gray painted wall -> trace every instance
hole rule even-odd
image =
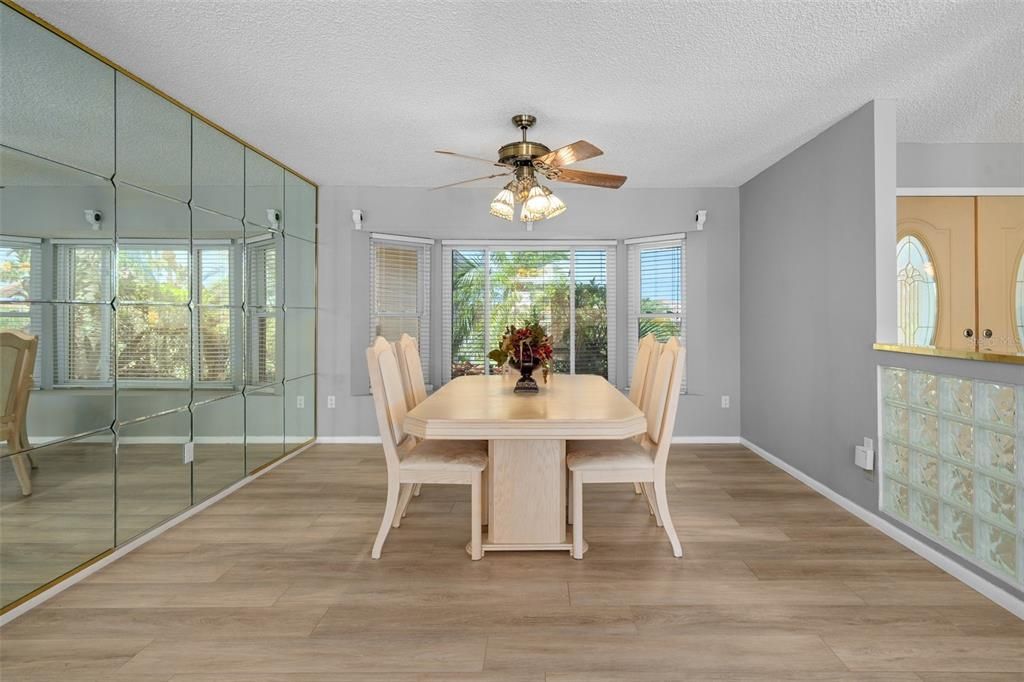
[[[687,234],[688,371],[689,394],[681,398],[676,436],[739,436],[739,194],[737,189],[646,189],[610,191],[580,188],[557,188],[570,210],[529,234],[518,223],[506,224],[487,215],[486,208],[496,188],[428,192],[420,188],[322,187],[320,191],[318,431],[321,437],[374,436],[378,433],[366,376],[364,349],[369,344],[368,245],[370,232],[444,238],[619,239],[692,230],[695,210],[708,209],[706,230]],[[434,247],[432,293],[432,374],[441,377],[441,276],[440,247]],[[626,248],[620,247],[617,256],[618,309],[617,369],[621,381],[626,360]],[[364,211],[364,231],[352,230],[351,209]],[[732,408],[720,408],[721,395],[731,396]],[[328,395],[336,396],[336,409],[327,409]]]
[[[893,115],[886,103],[867,104],[740,187],[741,221],[741,430],[743,437],[868,510],[878,512],[877,480],[853,464],[853,448],[866,436],[877,440],[877,366],[886,364],[967,377],[1024,383],[1024,367],[872,351],[876,330],[876,309],[895,295],[895,288],[876,286],[876,262],[886,268],[894,258],[876,257],[876,241],[881,253],[895,252],[882,244],[895,244],[895,220],[880,218],[895,214]],[[955,162],[945,174],[934,175],[938,187],[960,185]],[[890,521],[977,573],[984,573],[896,521]],[[1022,591],[1000,584],[1020,598]]]
[[[897,185],[901,187],[1024,187],[1024,144],[1000,143],[899,143],[897,147]]]

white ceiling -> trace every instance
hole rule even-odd
[[[439,147],[492,158],[500,145],[518,137],[508,118],[521,110],[540,117],[530,137],[553,148],[583,138],[603,148],[606,154],[579,167],[630,175],[627,187],[737,186],[871,98],[898,98],[899,139],[903,142],[1024,142],[1024,2],[921,0],[766,2],[575,1],[571,2],[250,0],[22,0],[25,7],[323,185],[429,186],[485,174],[489,166],[432,154]]]

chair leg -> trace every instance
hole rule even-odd
[[[633,483],[634,488],[634,492],[637,496],[638,495],[642,494],[642,490],[641,485],[638,481]]]
[[[396,476],[396,480],[388,480],[388,490],[383,519],[375,540],[371,553],[371,559],[379,559],[381,555],[381,549],[388,534],[397,511],[398,501],[400,490],[400,486]]]
[[[11,460],[15,471],[16,476],[20,485],[23,496],[28,496],[32,494],[31,471],[30,461],[27,454],[16,454],[11,456]]]
[[[653,483],[649,482],[641,483],[642,489],[646,497],[650,510],[652,516],[654,516],[657,526],[662,528],[663,524],[659,509],[655,498],[657,497],[654,488]]]
[[[475,561],[481,559],[483,555],[482,548],[482,477],[480,472],[475,472],[472,477],[471,490],[471,559]]]
[[[417,497],[421,495],[422,483],[418,483],[413,485],[413,496]]]
[[[574,510],[573,501],[574,497],[573,492],[573,475],[571,471],[569,471],[567,477],[566,495],[567,499],[566,501],[567,507],[567,521],[569,525],[574,525]]]
[[[655,499],[659,510],[662,523],[672,546],[673,554],[677,558],[682,557],[683,552],[677,535],[673,525],[667,502],[667,492],[664,478],[660,478],[656,477],[654,484],[655,492]]]
[[[573,540],[572,555],[574,559],[583,560],[583,483],[582,476],[574,471],[571,475],[572,479],[573,493]]]
[[[392,526],[396,528],[400,527],[401,521],[406,515],[409,504],[413,495],[413,488],[414,484],[404,484],[400,486],[400,493],[397,510]]]
[[[489,474],[488,469],[485,468],[481,473],[481,526],[488,526],[489,522]]]

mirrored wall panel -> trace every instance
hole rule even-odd
[[[245,399],[246,445],[246,466],[248,471],[252,472],[275,460],[284,454],[284,385],[278,382],[268,386],[246,390]]]
[[[194,445],[193,480],[193,497],[195,502],[203,500],[231,485],[245,474],[245,402],[242,393],[196,405],[193,409],[193,441]]]
[[[0,608],[7,607],[35,589],[217,493],[312,438],[315,433],[316,186],[5,5],[0,8],[0,305],[0,386],[6,428],[0,440]]]
[[[75,439],[39,447],[26,454],[5,454],[0,461],[0,599],[5,604],[11,603],[113,546],[114,540],[114,449],[112,433],[109,429]]]

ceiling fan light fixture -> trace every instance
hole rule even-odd
[[[530,190],[524,205],[530,213],[545,216],[548,212],[550,203],[544,189],[539,185],[535,185]]]
[[[545,217],[547,219],[555,217],[563,213],[567,210],[566,204],[558,197],[545,187],[544,190],[546,193],[549,204]]]
[[[520,211],[520,222],[527,223],[533,223],[545,219],[546,216],[542,213],[536,213],[530,210],[528,204],[522,203]]]
[[[490,207],[490,214],[494,216],[505,220],[512,221],[514,214],[514,197],[511,190],[506,185],[492,201]]]

